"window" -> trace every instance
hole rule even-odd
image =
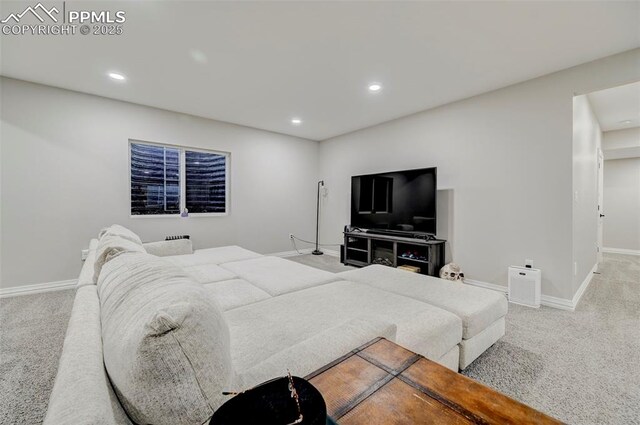
[[[134,141],[130,141],[131,216],[160,215],[178,215],[186,209],[189,214],[226,214],[228,201],[228,153],[218,152]]]
[[[189,213],[224,213],[226,210],[226,155],[215,153],[199,151],[185,151],[186,191],[186,207]]]
[[[180,214],[180,153],[179,149],[168,147],[135,143],[131,143],[131,215]]]

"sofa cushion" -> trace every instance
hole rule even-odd
[[[460,345],[457,345],[439,359],[436,362],[458,373],[459,368],[460,350]]]
[[[223,311],[231,310],[231,309],[250,304],[267,299],[272,298],[268,293],[241,279],[233,279],[224,281],[205,284],[203,285],[205,289],[220,305]]]
[[[117,224],[115,224],[108,227],[104,228],[100,231],[98,236],[98,240],[102,239],[105,236],[117,236],[128,240],[139,245],[142,245],[142,242],[139,236],[129,229]]]
[[[289,347],[310,338],[319,333],[353,319],[375,316],[379,320],[397,325],[397,343],[436,361],[461,341],[462,324],[459,318],[453,314],[416,300],[393,294],[359,283],[339,281],[294,292],[224,312],[231,333],[232,355],[235,370],[243,371]]]
[[[237,275],[215,264],[205,264],[201,265],[184,267],[184,269],[196,282],[204,284],[213,282],[217,282],[237,278]]]
[[[168,240],[144,243],[143,245],[148,254],[164,257],[168,256],[193,254],[193,249],[191,239],[177,239],[175,240]]]
[[[158,257],[142,253],[125,253],[108,262],[104,267],[97,282],[101,307],[102,335],[104,347],[104,364],[119,400],[134,422],[160,424],[200,424],[206,422],[223,400],[222,393],[232,381],[229,332],[220,308],[212,297],[208,296],[202,285],[195,282],[182,270]]]
[[[217,264],[254,258],[261,257],[262,255],[238,246],[224,246],[226,247],[221,247],[202,249],[196,250],[192,255],[186,255],[168,256],[164,258],[181,267],[185,267],[208,264]]]
[[[271,295],[275,296],[338,280],[335,274],[311,267],[278,257],[266,256],[248,260],[220,264],[222,267],[232,272],[243,279],[262,289]]]
[[[323,331],[299,343],[286,348],[274,355],[244,371],[239,371],[234,387],[237,390],[249,388],[274,377],[283,376],[289,370],[295,376],[305,376],[311,373],[370,341],[378,337],[383,337],[395,342],[396,327],[394,324],[372,317],[353,319],[339,325]]]
[[[462,319],[463,327],[463,338],[468,339],[481,332],[507,313],[508,303],[504,295],[497,292],[425,275],[413,273],[380,265],[372,265],[364,268],[342,272],[337,275],[344,279],[360,282],[376,288],[422,301],[451,312],[455,314]]]
[[[145,251],[142,245],[131,240],[123,237],[111,234],[105,234],[98,241],[95,253],[94,265],[94,274],[93,279],[96,283],[104,265],[104,264],[121,254],[128,252],[137,252],[144,253]]]
[[[461,351],[460,350],[459,367],[460,369],[464,369],[468,366],[478,357],[490,347],[499,339],[505,335],[505,318],[503,317],[498,320],[476,335],[472,338],[463,340],[460,345]]]

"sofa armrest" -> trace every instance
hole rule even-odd
[[[93,238],[90,242],[88,252],[87,258],[84,260],[78,280],[77,287],[88,285],[94,285],[97,283],[94,279],[95,271],[96,251],[98,240]]]
[[[101,330],[100,307],[96,285],[89,285],[78,288],[68,326],[57,374],[44,421],[44,425],[107,424],[131,424],[113,390],[104,367]]]
[[[396,325],[373,317],[363,317],[350,320],[338,326],[326,330],[306,340],[287,348],[244,371],[237,371],[233,390],[241,390],[252,387],[269,379],[286,375],[288,368],[293,375],[303,377],[372,340],[378,337],[383,337],[391,341],[395,341]]]
[[[178,255],[193,254],[193,249],[191,239],[176,239],[178,240],[159,241],[155,242],[143,243],[143,246],[147,252],[147,253],[161,257]]]

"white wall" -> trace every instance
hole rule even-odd
[[[622,149],[627,148],[640,147],[640,127],[635,127],[633,128],[603,132],[603,150]]]
[[[640,127],[610,131],[603,133],[603,139],[604,159],[607,160],[613,159],[634,158],[640,157]]]
[[[640,158],[608,160],[604,162],[604,248],[619,250],[630,250],[640,253]],[[607,132],[604,139],[607,140]]]
[[[451,243],[453,259],[461,265],[469,278],[506,286],[507,268],[510,264],[522,264],[526,258],[534,259],[534,265],[543,270],[543,294],[572,300],[575,290],[572,270],[573,256],[572,200],[573,184],[573,95],[583,93],[640,80],[640,48],[628,52],[369,128],[320,142],[320,175],[326,182],[329,194],[323,205],[321,240],[326,243],[340,243],[342,227],[349,222],[350,176],[365,173],[422,167],[437,166],[439,189],[450,189],[447,204],[454,206],[446,214],[450,219],[449,227],[455,231],[447,236]]]
[[[131,228],[146,241],[164,239],[164,235],[191,234],[196,248],[236,244],[264,253],[291,250],[288,233],[311,239],[315,228],[315,191],[317,176],[318,143],[306,140],[45,86],[3,78],[0,82],[1,98],[1,232],[2,265],[1,288],[76,278],[81,265],[80,252],[103,226],[118,222]],[[231,210],[227,217],[153,218],[130,218],[128,175],[128,138],[214,149],[231,152]]]
[[[602,146],[602,133],[599,123],[587,96],[581,95],[573,98],[573,233],[573,259],[575,266],[573,280],[573,288],[576,292],[597,262],[598,202],[598,151]]]
[[[613,159],[604,161],[604,248],[616,250],[630,250],[640,253],[640,131],[640,127],[619,130],[603,132],[603,148],[606,158],[617,152],[625,151],[624,159]]]

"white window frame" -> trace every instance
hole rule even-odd
[[[128,139],[128,190],[129,194],[128,201],[130,218],[138,219],[161,218],[186,218],[181,216],[182,211],[186,208],[186,151],[209,153],[219,155],[225,157],[225,213],[193,213],[189,212],[187,218],[196,217],[213,217],[228,216],[230,212],[230,174],[231,152],[219,151],[210,149],[165,143],[148,141],[139,139]],[[174,214],[141,214],[135,215],[131,214],[131,144],[143,144],[161,147],[166,147],[179,150],[180,188],[180,213]]]

